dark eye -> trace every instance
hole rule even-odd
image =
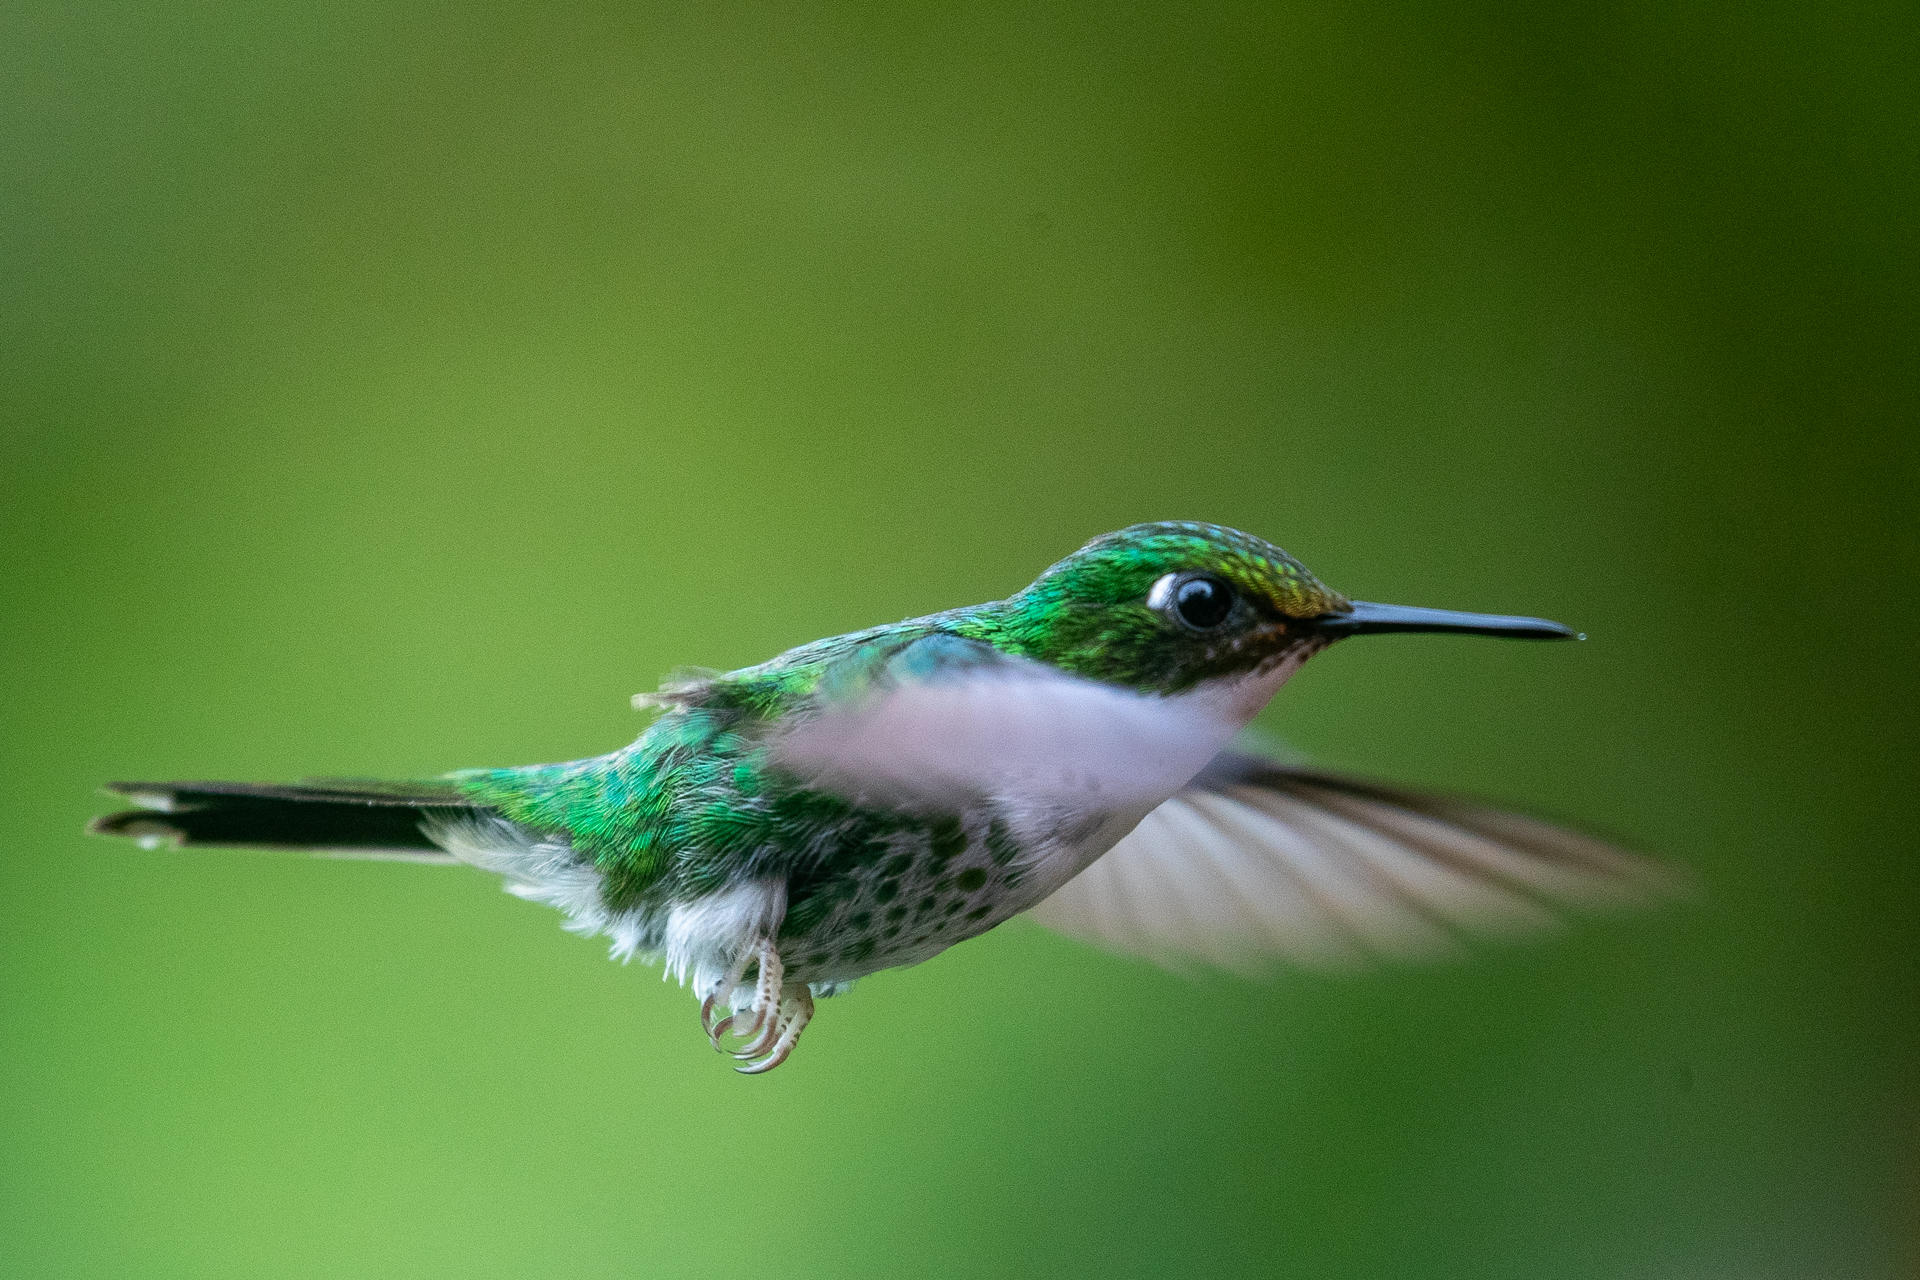
[[[1175,587],[1172,603],[1177,616],[1188,625],[1198,630],[1206,630],[1217,626],[1226,619],[1232,609],[1234,601],[1231,587],[1217,579],[1201,575],[1183,580]]]

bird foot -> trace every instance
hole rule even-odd
[[[744,1074],[761,1074],[781,1064],[790,1053],[814,1011],[811,992],[805,983],[788,983],[783,980],[784,968],[771,939],[762,938],[744,952],[732,971],[720,980],[701,1001],[701,1021],[715,1049],[743,1062],[736,1070]],[[717,1005],[740,985],[750,964],[758,967],[751,1003],[716,1019]],[[724,1041],[730,1037],[739,1043],[729,1047]]]
[[[793,983],[783,989],[776,1014],[768,1020],[766,1029],[755,1044],[732,1054],[743,1063],[734,1069],[742,1074],[755,1075],[770,1071],[786,1060],[814,1012],[813,998],[808,987],[801,983]],[[771,1038],[762,1052],[758,1047],[770,1032]]]

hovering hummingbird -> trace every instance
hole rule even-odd
[[[339,855],[463,862],[501,875],[511,893],[560,908],[574,932],[610,936],[614,957],[648,956],[695,992],[707,1036],[751,1075],[785,1061],[822,998],[873,972],[920,962],[1023,912],[1062,932],[1168,963],[1256,969],[1272,958],[1318,965],[1445,951],[1459,932],[1524,929],[1554,920],[1555,908],[1649,897],[1670,883],[1663,867],[1580,834],[1499,809],[1357,781],[1231,749],[1229,744],[1308,657],[1348,635],[1440,631],[1545,640],[1575,636],[1554,621],[1355,602],[1325,586],[1280,548],[1241,532],[1202,523],[1153,523],[1096,538],[1010,598],[808,643],[753,668],[677,678],[634,702],[662,713],[629,747],[571,763],[465,770],[421,782],[114,783],[138,808],[97,819],[90,830],[158,844],[290,847]]]

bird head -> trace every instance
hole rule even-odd
[[[1295,664],[1336,640],[1357,634],[1428,631],[1543,639],[1573,638],[1576,632],[1539,618],[1466,613],[1355,601],[1326,586],[1292,556],[1262,539],[1222,526],[1191,522],[1139,524],[1095,539],[1048,569],[1030,586],[997,606],[982,620],[1001,649],[1086,677],[1156,693],[1180,693],[1205,681],[1256,674]]]

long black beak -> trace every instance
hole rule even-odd
[[[1354,601],[1346,612],[1328,615],[1317,620],[1319,631],[1338,637],[1350,635],[1395,632],[1445,632],[1529,639],[1580,639],[1584,636],[1558,623],[1534,617],[1482,614]]]

